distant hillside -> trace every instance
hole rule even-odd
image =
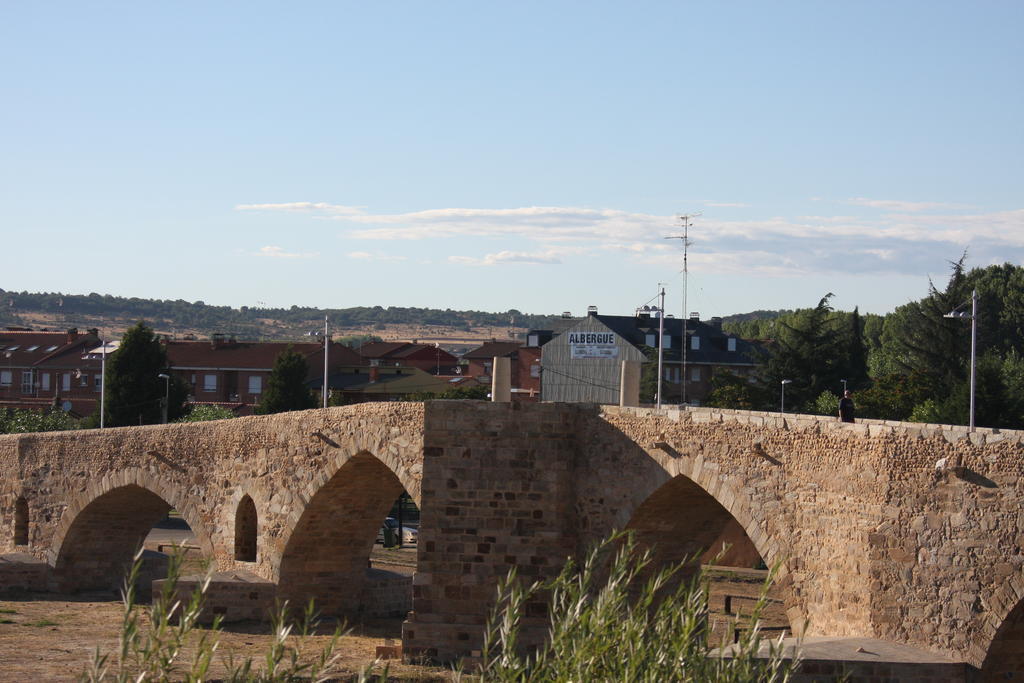
[[[119,297],[94,293],[81,294],[13,292],[0,289],[0,326],[125,328],[139,320],[144,320],[163,333],[208,335],[217,332],[231,334],[244,339],[289,338],[301,336],[322,326],[325,314],[329,317],[332,330],[383,331],[396,327],[406,328],[414,334],[418,331],[424,336],[464,332],[472,336],[483,334],[506,336],[511,329],[546,328],[556,316],[524,314],[516,310],[497,313],[402,307],[360,307],[333,309],[293,306],[289,308],[264,308],[213,306],[202,301],[164,300]]]
[[[722,317],[723,324],[747,322],[753,320],[773,320],[782,316],[794,312],[789,309],[780,309],[778,310],[758,310],[747,313],[735,314]]]

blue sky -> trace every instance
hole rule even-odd
[[[681,262],[676,215],[701,212],[691,226],[689,309],[707,315],[810,306],[831,290],[836,307],[882,313],[925,294],[929,275],[940,283],[965,248],[972,267],[1024,258],[1024,40],[1024,2],[1002,2],[586,2],[4,3],[0,9],[0,239],[4,255],[0,288],[196,300],[228,305],[319,306],[393,305],[581,314],[590,303],[609,313],[629,313],[667,283],[668,309],[681,311]]]

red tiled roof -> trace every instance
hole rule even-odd
[[[270,370],[279,354],[286,350],[289,346],[296,352],[305,357],[312,367],[316,362],[322,365],[322,344],[316,342],[302,343],[274,342],[244,342],[178,341],[166,341],[166,349],[172,369],[199,368]],[[362,364],[362,358],[348,347],[337,343],[331,343],[329,358],[330,364]]]
[[[522,342],[486,342],[483,345],[464,354],[461,358],[468,359],[480,359],[489,360],[495,357],[501,357],[510,356],[518,351],[522,346]]]
[[[77,334],[73,340],[68,332],[27,331],[0,330],[0,364],[12,367],[31,367],[45,364],[72,367],[81,365],[81,349],[98,343],[98,339],[90,334]]]
[[[408,346],[413,346],[407,342],[368,342],[360,347],[357,352],[361,357],[369,359],[377,359],[389,357],[396,352]]]

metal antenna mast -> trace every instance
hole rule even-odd
[[[687,354],[689,343],[687,335],[689,317],[687,300],[688,288],[688,248],[691,244],[688,238],[688,231],[691,219],[702,215],[700,212],[691,214],[683,214],[678,217],[683,229],[683,234],[665,237],[665,239],[680,239],[683,247],[683,303],[682,336],[681,340],[682,350],[682,375],[681,380],[682,404],[687,404]]]

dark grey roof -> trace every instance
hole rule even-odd
[[[687,339],[693,336],[700,337],[700,350],[694,350],[687,347],[687,363],[728,364],[741,364],[748,365],[758,363],[761,351],[759,345],[724,332],[716,326],[694,319],[686,320]],[[657,317],[642,316],[615,316],[598,314],[594,317],[617,334],[637,347],[646,346],[646,335],[651,334],[657,335],[659,331],[659,321]],[[680,341],[683,330],[683,320],[679,318],[664,318],[665,337],[672,337],[671,344],[664,352],[664,359],[669,362],[680,362],[682,357]],[[736,351],[728,351],[728,338],[736,338]]]

